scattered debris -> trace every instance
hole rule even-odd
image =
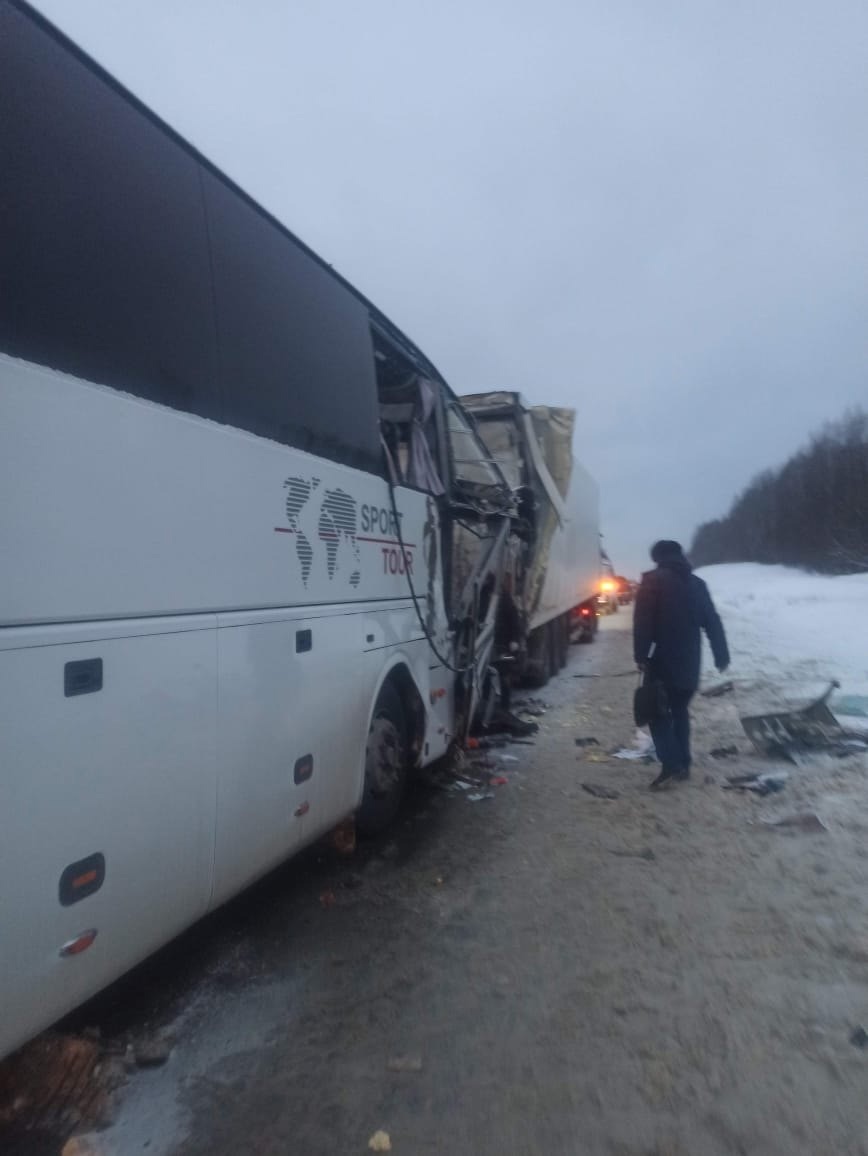
[[[393,1072],[410,1072],[414,1073],[421,1072],[423,1068],[423,1062],[421,1056],[415,1055],[406,1055],[404,1056],[396,1056],[389,1059],[386,1065],[388,1071]]]
[[[647,765],[657,762],[655,749],[650,733],[637,728],[633,746],[622,748],[612,752],[613,757],[620,759],[632,761],[640,761]]]
[[[633,858],[638,858],[650,862],[657,860],[653,850],[649,847],[645,847],[639,850],[621,849],[612,849],[610,853],[618,857]]]
[[[173,1039],[167,1037],[154,1036],[139,1041],[134,1048],[134,1055],[136,1066],[144,1068],[160,1066],[168,1061],[174,1045]]]
[[[774,828],[800,830],[807,833],[817,833],[829,831],[828,829],[815,812],[802,812],[777,820],[763,820],[764,825]]]
[[[330,838],[333,848],[340,855],[346,857],[352,856],[356,849],[356,833],[354,817],[351,816],[332,830]]]
[[[488,734],[504,734],[519,737],[526,737],[536,733],[539,729],[539,724],[530,720],[522,719],[510,711],[502,710],[497,710],[486,728]],[[526,713],[534,713],[532,710]]]
[[[492,799],[495,797],[494,792],[490,791],[484,792],[475,792],[467,795],[467,801],[475,803],[488,799]]]
[[[844,757],[858,750],[868,750],[868,737],[846,731],[829,708],[828,701],[833,691],[840,686],[834,679],[823,694],[803,708],[741,718],[744,731],[760,752],[771,757],[782,757],[798,765],[799,756],[807,752],[826,752]]]
[[[336,896],[332,890],[326,890],[319,895],[319,902],[323,908],[329,908],[335,905],[336,901]]]
[[[392,1150],[391,1142],[389,1134],[381,1130],[377,1130],[371,1137],[368,1142],[368,1148],[373,1151],[378,1152],[387,1152]]]
[[[548,704],[542,700],[534,698],[529,698],[517,704],[517,709],[523,713],[535,717],[541,717],[547,712]]]
[[[763,797],[770,794],[779,792],[783,790],[789,777],[786,772],[776,772],[778,773],[752,774],[729,777],[726,783],[721,786],[726,790],[743,790],[753,792]]]
[[[518,763],[520,761],[517,756],[503,753],[498,753],[495,757],[502,762]]]
[[[490,777],[489,782],[489,786],[502,786],[508,784],[509,780],[506,776],[500,775]]]
[[[853,1045],[863,1050],[868,1045],[868,1032],[861,1026],[857,1026],[850,1035],[849,1042]]]
[[[88,1136],[76,1136],[67,1141],[60,1152],[60,1156],[98,1156],[99,1150]]]
[[[364,885],[364,880],[363,876],[356,872],[351,872],[342,880],[341,885],[344,889],[351,890],[359,888]]]
[[[85,1153],[83,1131],[106,1126],[111,1121],[113,1093],[129,1078],[118,1047],[105,1045],[91,1034],[79,1036],[46,1032],[0,1063],[0,1149],[9,1134],[39,1137],[45,1145],[52,1143],[51,1151],[60,1153],[75,1132],[82,1141],[81,1148],[70,1147],[69,1152]]]
[[[734,691],[734,683],[729,680],[716,684],[700,692],[703,697],[711,698],[725,695]]]
[[[620,797],[619,793],[607,787],[598,784],[590,783],[581,783],[582,789],[591,795],[600,799],[615,800]]]
[[[736,745],[716,747],[710,751],[710,757],[717,759],[722,759],[737,756],[739,752]]]
[[[600,745],[598,740],[594,737],[579,737],[575,739],[575,745],[579,747],[598,746]]]

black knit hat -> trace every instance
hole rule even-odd
[[[671,561],[684,558],[682,547],[677,541],[671,540],[659,540],[651,548],[650,555],[653,561],[658,564],[667,560]]]

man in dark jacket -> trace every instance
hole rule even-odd
[[[668,705],[666,712],[649,726],[662,769],[652,788],[669,781],[688,779],[691,765],[689,704],[699,685],[701,658],[701,630],[707,635],[718,672],[728,668],[730,659],[725,633],[705,582],[694,575],[680,545],[675,541],[661,540],[652,547],[651,556],[658,568],[644,574],[637,596],[634,614],[634,657],[638,667],[663,683]]]

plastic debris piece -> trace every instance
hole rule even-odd
[[[136,1044],[134,1050],[135,1063],[139,1067],[156,1067],[165,1064],[169,1059],[173,1046],[173,1042],[170,1038],[156,1036],[145,1039]]]
[[[386,1066],[388,1071],[395,1072],[421,1072],[423,1068],[423,1062],[421,1056],[415,1055],[404,1055],[390,1058],[387,1062]]]
[[[332,845],[338,854],[345,857],[352,856],[356,849],[356,834],[354,817],[350,817],[332,830],[331,837]]]
[[[653,750],[632,748],[623,748],[612,752],[612,757],[623,760],[634,761],[640,761],[644,763],[652,763],[657,761]]]
[[[653,740],[649,732],[642,728],[637,728],[632,747],[625,747],[612,752],[613,757],[631,761],[641,761],[647,765],[657,761]]]
[[[368,1148],[373,1151],[378,1152],[387,1152],[392,1150],[391,1142],[389,1134],[382,1130],[378,1130],[371,1137],[368,1142]]]
[[[595,797],[608,800],[615,800],[620,797],[619,793],[607,787],[598,784],[590,783],[582,783],[581,785],[583,790]]]
[[[779,792],[783,790],[789,777],[787,772],[782,772],[755,774],[728,777],[726,784],[722,784],[724,790],[745,790],[759,795],[763,797],[770,794]]]
[[[638,858],[650,862],[656,861],[656,856],[653,850],[649,847],[645,847],[637,850],[623,849],[612,849],[610,853],[618,857],[629,858]]]
[[[808,833],[817,833],[829,831],[815,812],[802,812],[777,820],[765,820],[765,825],[773,828],[798,830]]]
[[[721,683],[716,684],[702,691],[701,694],[704,697],[718,697],[734,691],[734,685],[732,681],[728,680]]]
[[[78,1136],[72,1138],[66,1142],[60,1152],[60,1156],[99,1156],[99,1149],[95,1146],[93,1141],[87,1136]]]
[[[489,778],[489,785],[494,786],[502,786],[508,784],[509,780],[506,776],[500,775]]]
[[[494,792],[488,791],[484,792],[475,792],[467,795],[467,800],[474,803],[494,798]]]

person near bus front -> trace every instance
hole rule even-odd
[[[662,769],[651,786],[655,788],[674,780],[689,779],[691,762],[689,704],[699,685],[701,662],[701,631],[707,634],[717,671],[722,672],[729,666],[730,656],[723,626],[705,582],[695,575],[678,542],[662,539],[652,546],[651,557],[657,568],[644,573],[636,599],[633,628],[634,656],[638,668],[663,684],[665,692],[665,708],[649,726]]]

